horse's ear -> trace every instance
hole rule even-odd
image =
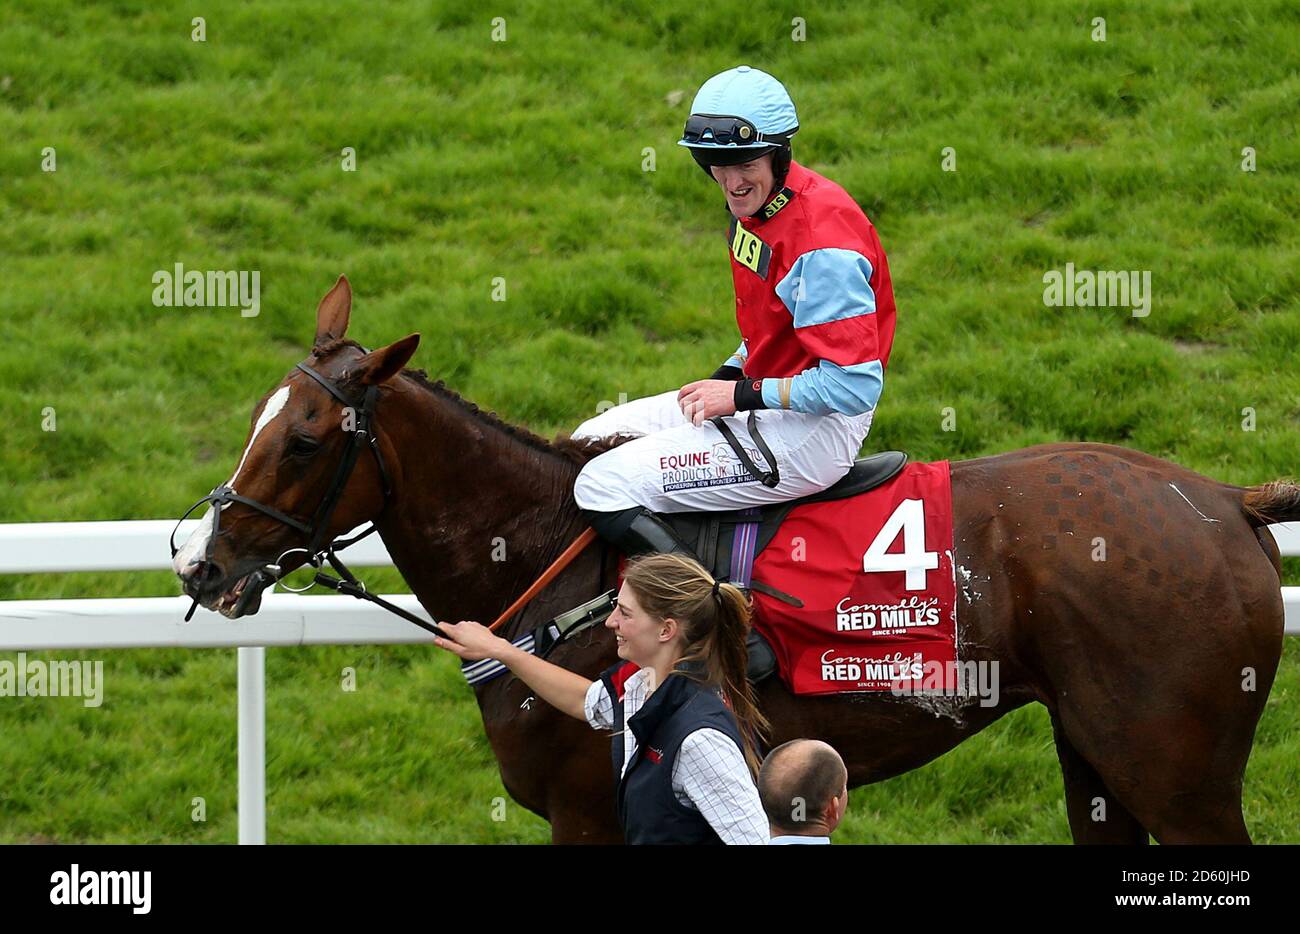
[[[376,385],[387,381],[400,372],[413,355],[420,341],[420,333],[414,333],[389,345],[370,352],[360,360],[354,369],[356,377],[362,385]]]
[[[340,275],[335,285],[322,299],[317,310],[317,320],[314,346],[319,347],[330,341],[345,336],[348,326],[352,296],[350,285],[345,275]]]

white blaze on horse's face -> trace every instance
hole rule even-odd
[[[204,513],[197,528],[178,551],[173,560],[173,571],[178,575],[183,576],[185,572],[194,562],[202,560],[206,554],[208,541],[211,533],[210,507]],[[286,385],[279,388],[267,401],[257,420],[250,438],[239,464],[227,485],[237,493],[236,482],[262,430],[286,407],[290,394],[290,386]]]
[[[238,492],[236,481],[247,459],[261,432],[284,408],[290,396],[290,386],[284,385],[279,388],[267,401],[255,425],[247,446],[235,471],[228,484],[232,491]]]

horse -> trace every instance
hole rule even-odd
[[[883,693],[794,696],[777,676],[759,683],[757,698],[772,727],[770,745],[803,736],[824,740],[841,752],[853,787],[883,780],[926,764],[1016,708],[1036,701],[1049,711],[1072,838],[1081,843],[1250,843],[1242,812],[1242,782],[1256,727],[1278,667],[1283,637],[1280,555],[1267,524],[1300,519],[1300,486],[1282,479],[1251,488],[1227,485],[1139,451],[1097,443],[1054,443],[951,463],[954,559],[961,572],[957,625],[961,658],[1000,665],[1001,690],[991,707],[963,697],[909,697]],[[371,520],[400,572],[432,619],[494,619],[587,527],[571,495],[581,465],[616,442],[542,438],[486,412],[421,371],[405,368],[420,341],[417,333],[372,351],[347,336],[353,293],[342,276],[319,304],[311,354],[255,405],[245,447],[213,526],[203,522],[173,559],[185,594],[232,618],[257,611],[268,565],[295,566],[284,558]],[[524,683],[507,674],[473,689],[504,786],[516,802],[550,822],[555,843],[619,843],[607,738],[536,698]],[[615,585],[619,558],[603,545],[587,547],[500,633],[511,640]],[[591,679],[616,660],[613,635],[600,625],[556,647],[550,660]],[[346,477],[339,472],[355,441],[346,427],[363,395],[373,403],[365,438]],[[1096,560],[1096,542],[1106,545],[1106,560]]]

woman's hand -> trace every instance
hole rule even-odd
[[[463,660],[470,661],[493,658],[501,662],[523,681],[545,701],[564,713],[581,720],[585,720],[585,697],[592,682],[584,677],[531,654],[515,646],[507,640],[494,635],[488,628],[475,621],[462,621],[456,624],[441,622],[437,624],[449,638],[435,636],[435,645],[448,650]]]
[[[500,658],[503,651],[512,647],[510,643],[494,634],[486,627],[475,621],[462,621],[458,623],[439,622],[438,625],[450,638],[435,637],[434,644],[451,652],[466,661],[475,661],[487,658]]]

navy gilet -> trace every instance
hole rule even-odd
[[[742,752],[744,748],[734,714],[724,703],[718,691],[681,674],[672,674],[656,689],[640,710],[624,723],[622,684],[637,669],[629,662],[620,662],[600,674],[613,703],[614,734],[610,745],[617,788],[615,801],[627,844],[719,845],[723,842],[699,811],[679,802],[672,788],[672,772],[683,741],[692,733],[703,728],[714,728],[730,738]],[[624,729],[631,729],[638,743],[631,763],[623,771]]]

